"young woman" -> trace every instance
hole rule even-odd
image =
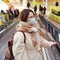
[[[47,47],[47,48],[52,46],[56,44],[58,44],[56,42],[50,42],[44,39],[39,33],[39,29],[37,27],[38,24],[36,23],[35,17],[33,11],[29,9],[25,9],[21,12],[20,19],[21,19],[20,23],[17,25],[16,29],[17,29],[17,32],[15,33],[15,35],[14,35],[14,41],[13,41],[13,54],[15,58],[15,60],[42,60],[42,56],[43,54],[41,55],[41,53],[39,53],[41,51],[41,47],[45,47],[46,48]],[[22,32],[22,31],[24,31]],[[24,33],[23,33],[24,32]],[[24,42],[25,41],[25,42]]]

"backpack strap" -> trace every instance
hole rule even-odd
[[[19,33],[21,31],[23,33],[24,37],[24,42],[26,45],[26,37],[24,31],[19,30]]]

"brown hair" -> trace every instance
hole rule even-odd
[[[26,22],[30,11],[31,12],[34,14],[35,13],[31,10],[29,9],[25,9],[21,12],[20,17],[21,21],[22,21]]]

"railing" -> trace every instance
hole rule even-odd
[[[59,60],[60,56],[59,58],[60,54],[60,42],[59,36],[60,32],[60,26],[59,28],[60,25],[56,23],[55,25],[55,22],[49,21],[51,20],[47,19],[49,18],[43,15],[39,15],[40,19],[40,20],[45,26],[46,31],[49,32],[50,36],[49,34],[50,39],[47,40],[50,40],[51,38],[51,37],[56,41],[59,43],[59,45],[55,45],[57,46],[51,48],[50,50],[50,48],[46,49],[48,48],[44,49],[45,51],[45,55],[46,53],[47,60]],[[56,25],[57,25],[57,26],[56,27]],[[48,38],[48,35],[47,36]]]
[[[50,32],[50,33],[57,42],[60,42],[60,36],[59,38],[60,34],[60,26],[59,28],[60,24],[58,24],[54,22],[53,21],[48,19],[46,16],[42,15],[39,16],[41,20],[45,26],[47,31]]]
[[[10,28],[19,21],[18,18],[14,18],[14,19],[5,24],[1,27],[0,35],[0,39],[7,31],[9,31]]]

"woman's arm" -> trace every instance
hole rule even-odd
[[[41,46],[45,48],[49,48],[59,43],[56,42],[48,41],[42,37],[41,36],[40,45]]]
[[[18,32],[14,35],[13,48],[13,54],[15,58],[20,59],[21,59],[21,57],[25,48],[24,40],[24,36],[23,36],[22,32]]]
[[[25,60],[23,59],[28,60],[27,52],[25,46],[24,40],[24,36],[22,32],[18,32],[14,35],[13,48],[13,54],[16,60]],[[25,56],[25,57],[24,58],[24,56]]]

